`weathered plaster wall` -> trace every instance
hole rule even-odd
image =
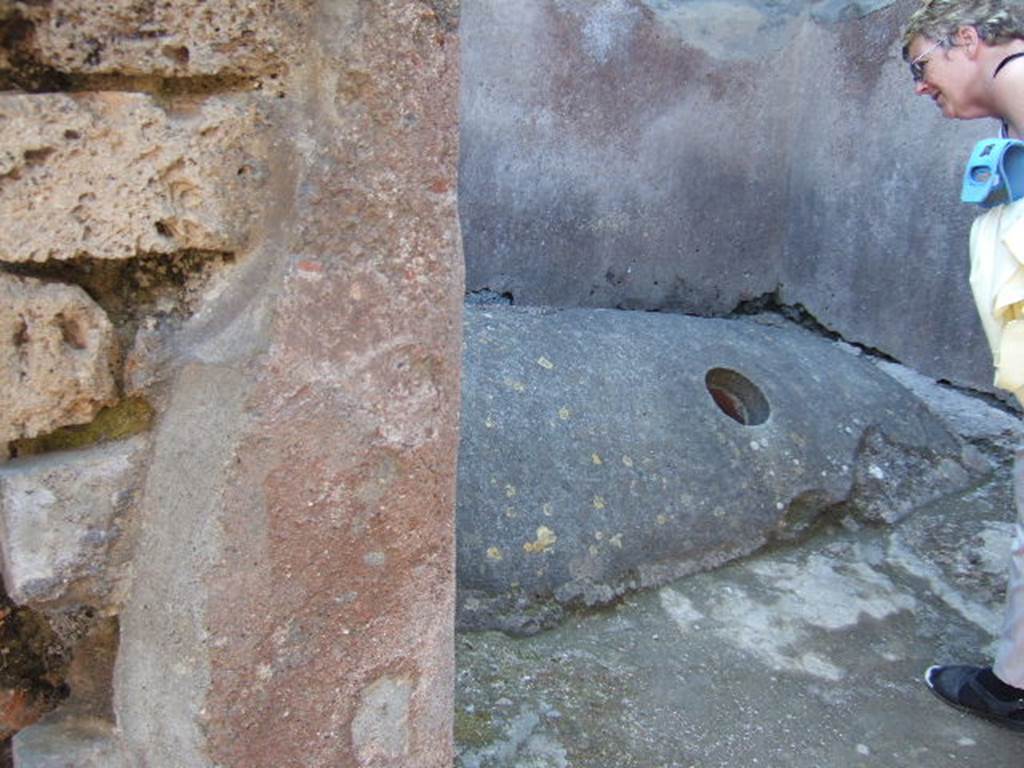
[[[525,0],[514,5],[493,0],[466,0],[463,16],[462,157],[460,205],[466,242],[467,290],[511,293],[518,304],[659,309],[707,315],[724,315],[755,301],[805,308],[818,322],[854,342],[878,349],[934,376],[985,389],[991,385],[990,360],[966,285],[966,238],[973,212],[958,202],[959,177],[973,142],[995,126],[945,122],[930,102],[915,96],[899,48],[899,28],[915,3],[767,3],[756,0]]]
[[[0,313],[0,441],[0,546],[7,592],[48,620],[70,661],[59,671],[70,690],[61,708],[14,738],[15,765],[102,766],[450,766],[454,588],[454,489],[463,276],[456,204],[458,55],[458,4],[437,0],[137,3],[60,2],[0,5],[0,294],[7,297]]]

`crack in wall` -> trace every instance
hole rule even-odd
[[[20,62],[14,69],[0,70],[0,90],[14,90],[32,94],[107,91],[142,93],[157,97],[196,96],[267,90],[275,84],[276,76],[268,76],[269,83],[262,78],[224,75],[201,75],[182,77],[168,77],[141,75],[103,74],[71,74],[37,64],[29,65]],[[285,98],[286,92],[278,90],[274,95],[278,98]]]
[[[824,324],[801,303],[787,304],[781,300],[782,286],[778,286],[775,290],[761,294],[755,298],[739,301],[731,311],[715,316],[729,318],[752,317],[765,314],[777,316],[823,338],[852,347],[866,356],[875,360],[904,366],[908,364],[876,347],[846,338],[843,334]],[[989,406],[1014,415],[1020,414],[1011,397],[978,389],[946,379],[936,379],[936,384],[981,401]]]
[[[234,252],[187,249],[168,254],[142,253],[131,259],[113,260],[83,255],[69,260],[52,260],[45,262],[0,263],[0,272],[47,281],[78,285],[107,313],[113,323],[123,332],[133,332],[142,320],[148,317],[163,319],[184,320],[195,312],[210,281],[225,268],[236,263]]]
[[[98,91],[120,91],[151,94],[156,97],[197,96],[238,92],[269,90],[280,86],[278,72],[272,72],[262,76],[227,74],[207,74],[178,76],[101,73],[90,74],[69,72],[39,61],[31,48],[36,28],[32,21],[23,17],[15,10],[5,18],[0,18],[0,54],[6,54],[8,66],[0,66],[0,91],[19,91],[32,94]],[[162,53],[179,66],[185,66],[191,59],[188,46],[164,46]],[[97,65],[103,46],[99,41],[93,41],[93,50],[84,62],[88,65]],[[286,92],[279,89],[274,95],[278,98],[285,98]]]
[[[723,313],[722,317],[730,318],[768,314],[778,315],[789,321],[826,339],[851,344],[873,356],[877,356],[892,361],[891,357],[880,351],[845,339],[841,334],[818,320],[802,303],[788,304],[781,300],[782,286],[778,286],[772,291],[766,292],[756,297],[739,301],[730,312]]]
[[[508,291],[499,292],[486,287],[467,292],[465,296],[465,303],[469,305],[479,306],[488,305],[515,305],[514,295]]]
[[[143,93],[159,97],[186,96],[200,96],[238,92],[258,91],[275,85],[276,75],[271,75],[266,78],[231,75],[198,75],[179,77],[113,74],[72,74],[32,61],[12,57],[13,68],[0,69],[0,91],[20,91],[31,94],[87,92],[92,91],[114,91]],[[278,90],[275,95],[279,98],[285,98],[286,92]]]

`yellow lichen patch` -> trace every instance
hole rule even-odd
[[[479,712],[469,712],[457,707],[454,714],[454,734],[457,743],[461,745],[469,745],[473,747],[484,747],[499,737],[498,733],[492,723],[492,717],[490,713],[485,711]]]
[[[517,490],[515,486],[511,484],[505,484],[505,493],[508,498],[514,498],[517,494]]]
[[[550,360],[543,356],[540,356],[536,361],[537,364],[544,368],[548,370],[552,370],[555,366]]]
[[[657,525],[664,525],[668,522],[668,518],[663,514],[659,514],[656,518]]]
[[[493,561],[501,561],[503,558],[503,554],[500,548],[496,547],[489,547],[486,552],[487,558]]]
[[[600,553],[600,549],[595,545],[591,544],[588,548],[589,554],[593,557],[597,557]]]
[[[492,417],[489,415],[485,418],[484,423],[485,427],[492,429],[496,427],[496,423]]]
[[[606,505],[605,499],[601,496],[595,496],[593,499],[593,505],[594,509],[599,510],[605,509]]]
[[[523,548],[527,553],[538,554],[549,551],[557,541],[557,537],[552,530],[544,526],[539,526],[536,531],[536,540],[532,542],[524,543]]]
[[[622,549],[622,544],[623,534],[619,533],[609,538],[609,543],[617,548]]]
[[[600,455],[596,453],[592,453],[591,460],[594,465],[602,465],[603,461]]]
[[[634,465],[633,459],[627,455],[622,455],[622,463],[627,467],[633,467]]]
[[[594,534],[595,539],[599,541],[603,540],[604,536],[604,535],[603,531],[596,531]]]
[[[558,414],[561,420],[568,420],[571,416],[571,411],[568,407],[564,406],[559,409]]]
[[[93,421],[87,424],[63,427],[45,435],[13,441],[12,447],[14,456],[25,456],[62,450],[72,450],[126,438],[146,431],[152,426],[154,410],[144,398],[134,397],[123,400],[116,405],[101,409]]]
[[[521,382],[509,379],[505,379],[505,385],[517,393],[521,393],[525,392],[526,388],[525,384]]]

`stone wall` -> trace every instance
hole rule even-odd
[[[458,6],[445,0],[218,0],[183,4],[71,1],[0,3],[0,457],[0,551],[10,608],[3,609],[43,638],[52,659],[31,690],[6,679],[3,704],[13,731],[59,701],[57,709],[13,739],[15,765],[138,766],[450,766],[454,568],[453,508],[463,279],[456,205]]]
[[[802,315],[849,341],[878,350],[935,377],[982,389],[991,389],[991,361],[966,284],[968,228],[974,212],[958,202],[960,175],[975,140],[998,126],[946,122],[928,99],[916,97],[900,52],[900,27],[916,3],[729,0],[529,0],[511,5],[497,0],[466,0],[463,15],[464,60],[460,205],[466,240],[467,290],[511,294],[517,304],[651,309],[717,316],[759,308],[779,308]]]

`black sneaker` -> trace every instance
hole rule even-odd
[[[983,717],[1010,729],[1024,731],[1024,698],[1003,701],[992,694],[977,679],[983,667],[959,665],[933,666],[925,672],[925,681],[931,691],[945,702],[959,709]]]

